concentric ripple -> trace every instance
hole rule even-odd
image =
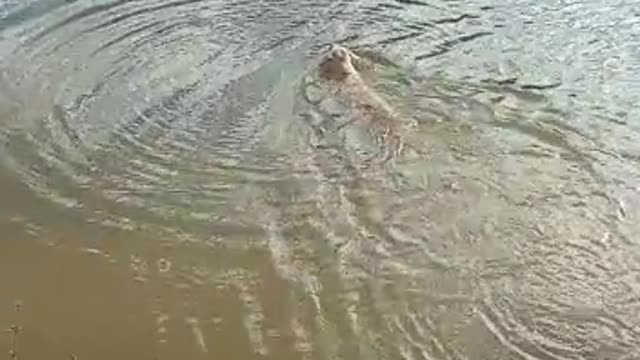
[[[562,3],[541,0],[528,2],[400,0],[394,1],[51,0],[21,1],[0,0],[0,260],[1,293],[16,299],[12,307],[0,302],[0,327],[11,327],[12,339],[0,339],[0,347],[27,358],[284,359],[362,359],[541,360],[634,359],[640,357],[640,289],[637,264],[640,259],[640,125],[637,105],[640,101],[640,23],[636,7],[629,1]],[[349,152],[370,141],[365,124],[350,124],[351,109],[325,107],[340,101],[323,92],[312,102],[308,80],[321,53],[333,42],[349,46],[378,65],[369,77],[371,88],[400,113],[419,122],[415,135],[426,148],[418,157],[397,157],[371,167]],[[320,123],[336,131],[317,131]]]

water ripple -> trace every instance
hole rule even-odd
[[[534,360],[632,359],[640,347],[638,266],[640,210],[638,126],[636,105],[639,101],[636,8],[624,0],[605,5],[593,0],[569,4],[529,1],[513,4],[427,0],[360,1],[46,0],[35,2],[4,1],[0,6],[0,193],[0,224],[7,224],[8,238],[0,255],[1,274],[12,274],[6,293],[25,294],[34,310],[25,342],[46,356],[57,353],[31,335],[40,331],[44,338],[71,339],[87,358],[200,358],[372,358],[479,360],[520,358]],[[378,166],[366,166],[359,153],[370,142],[380,146],[365,124],[324,131],[353,113],[331,104],[341,101],[319,91],[317,104],[309,101],[318,57],[337,41],[376,65],[362,73],[365,83],[402,115],[416,119],[415,136],[426,150],[420,157],[397,157]],[[37,308],[54,293],[57,307],[94,296],[124,307],[115,314],[108,303],[82,303],[91,314],[51,320]],[[86,328],[97,329],[108,336],[86,340]],[[46,250],[33,250],[33,239],[46,243]],[[95,320],[114,321],[101,329]],[[114,349],[112,353],[94,354],[95,349]],[[35,285],[25,292],[21,282]]]

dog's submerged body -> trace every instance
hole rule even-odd
[[[366,82],[361,73],[374,66],[342,46],[334,45],[321,60],[318,66],[318,76],[327,92],[346,105],[352,111],[352,118],[349,122],[365,126],[384,144],[387,157],[403,153],[408,139],[412,137],[417,124],[413,119],[409,119],[399,114]],[[420,151],[413,144],[412,149]]]

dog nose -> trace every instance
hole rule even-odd
[[[332,44],[331,49],[330,47],[330,52],[333,54],[341,55],[345,53],[345,49],[341,46],[336,44]]]

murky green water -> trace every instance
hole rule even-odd
[[[362,1],[47,0],[33,1],[0,0],[0,327],[9,330],[0,336],[0,351],[21,359],[439,359],[455,360],[637,359],[640,355],[640,101],[640,8],[635,1],[434,1],[430,0]],[[311,94],[306,80],[330,42],[363,50],[384,67],[374,78],[374,87],[395,109],[419,121],[416,135],[425,151],[420,157],[399,157],[377,166],[365,166],[364,156],[381,147],[364,127],[348,126],[333,132],[324,127],[348,119],[351,114],[322,95]]]

